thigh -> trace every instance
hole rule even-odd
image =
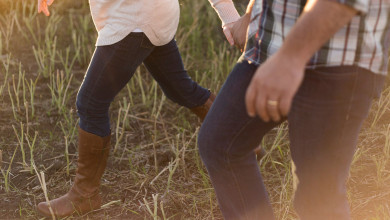
[[[150,54],[154,47],[148,40],[143,33],[132,33],[119,42],[112,45],[104,46],[98,46],[95,51],[82,84],[79,91],[78,99],[87,100],[93,100],[99,103],[110,103],[119,92],[127,83],[133,75],[136,69],[149,54]]]
[[[208,99],[209,95],[208,90],[200,86],[190,78],[184,67],[180,53],[176,44],[176,41],[173,39],[166,45],[155,47],[153,51],[144,61],[146,67],[157,82],[167,97],[181,105],[190,108],[202,105]]]
[[[309,71],[307,71],[303,82],[294,99],[291,111],[289,115],[289,130],[290,134],[292,158],[296,164],[298,169],[306,172],[315,173],[320,170],[325,172],[339,170],[343,172],[347,172],[353,155],[361,125],[368,113],[373,97],[374,74],[356,67],[335,67]]]
[[[221,89],[203,123],[201,129],[199,136],[205,136],[206,144],[199,140],[199,147],[206,146],[211,149],[203,149],[203,152],[212,151],[225,155],[227,160],[241,159],[248,155],[254,156],[253,151],[259,144],[263,136],[271,129],[282,122],[263,122],[259,117],[252,118],[246,113],[245,98],[246,90],[257,68],[258,67],[243,60],[237,63]],[[211,141],[213,143],[207,143]]]
[[[242,219],[244,215],[248,219],[274,219],[271,205],[269,201],[267,193],[263,183],[258,164],[253,150],[258,146],[263,136],[271,129],[280,123],[265,122],[258,118],[252,118],[247,115],[245,104],[245,96],[247,88],[257,67],[245,61],[241,61],[235,66],[215,100],[201,127],[198,138],[199,153],[207,169],[216,192],[219,204],[223,214],[226,219]]]
[[[368,113],[373,96],[374,74],[357,67],[333,67],[307,71],[303,82],[294,99],[291,111],[288,117],[291,153],[294,164],[294,180],[298,205],[297,210],[300,215],[311,214],[322,216],[326,219],[338,219],[336,215],[347,215],[348,205],[346,200],[345,183],[349,173],[349,169],[354,153],[360,128]]]

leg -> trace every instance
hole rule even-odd
[[[294,203],[297,212],[302,220],[321,219],[327,220],[331,219],[338,220],[350,219],[345,184],[349,173],[349,169],[353,156],[361,124],[368,113],[372,98],[376,76],[368,71],[355,67],[330,67],[307,71],[303,83],[295,97],[288,121],[291,143],[291,152],[293,161],[294,183],[295,196]]]
[[[143,33],[132,33],[123,40],[113,45],[97,47],[83,82],[78,93],[76,102],[78,114],[80,118],[80,127],[84,130],[99,136],[107,136],[110,132],[110,128],[108,112],[110,105],[114,98],[132,77],[136,69],[152,51],[154,47],[148,39]]]
[[[237,64],[223,86],[203,124],[199,133],[198,142],[200,155],[207,169],[216,192],[219,205],[225,219],[274,219],[272,208],[267,195],[253,150],[258,146],[263,136],[271,129],[280,123],[266,123],[258,118],[251,118],[247,115],[244,100],[246,89],[257,67],[243,60]]]
[[[150,55],[145,59],[144,63],[147,68],[154,78],[158,83],[166,96],[173,101],[188,108],[192,108],[203,105],[208,99],[211,93],[206,89],[201,87],[188,76],[187,72],[184,68],[180,54],[175,41],[174,39],[166,45],[156,47]]]
[[[100,47],[97,48],[77,97],[77,103],[78,113],[80,117],[78,166],[74,183],[70,191],[62,197],[50,201],[50,205],[57,217],[63,217],[71,215],[75,212],[82,214],[101,207],[101,199],[99,194],[100,180],[104,172],[110,149],[110,131],[108,113],[108,109],[110,104],[116,95],[126,84],[133,74],[135,69],[152,50],[153,46],[147,38],[141,33],[136,34],[131,34],[121,41],[113,45]],[[38,211],[46,216],[50,217],[49,204],[44,202],[38,204]]]

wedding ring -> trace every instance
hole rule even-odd
[[[267,103],[268,105],[274,107],[278,106],[278,101],[272,100],[268,100]]]

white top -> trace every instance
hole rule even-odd
[[[132,31],[133,32],[143,32],[141,29],[137,28]]]
[[[180,12],[178,0],[94,0],[90,0],[90,7],[93,20],[98,33],[97,46],[111,45],[123,39],[131,32],[144,32],[149,39],[154,45],[159,46],[166,44],[173,39],[177,29],[179,21]],[[223,25],[237,20],[239,16],[231,0],[209,0],[221,18]]]

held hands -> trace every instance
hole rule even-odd
[[[249,25],[250,19],[250,14],[245,14],[239,19],[237,21],[226,24],[223,27],[223,31],[228,41],[232,46],[234,45],[238,47],[239,49],[243,50],[245,45],[246,41],[247,30]]]
[[[233,27],[235,22],[230,22],[232,23],[225,24],[223,27],[223,32],[230,45],[233,46],[234,44],[234,40],[232,35],[231,30]]]
[[[55,1],[53,0],[38,0],[38,13],[44,12],[43,13],[47,16],[51,15],[50,14],[49,9],[48,11],[48,6],[49,6]]]
[[[299,87],[303,79],[305,65],[294,63],[291,57],[288,57],[277,53],[272,56],[264,63],[258,67],[247,89],[245,99],[247,112],[249,116],[254,117],[257,115],[266,122],[271,120],[276,122],[279,121],[289,113],[293,98]]]

